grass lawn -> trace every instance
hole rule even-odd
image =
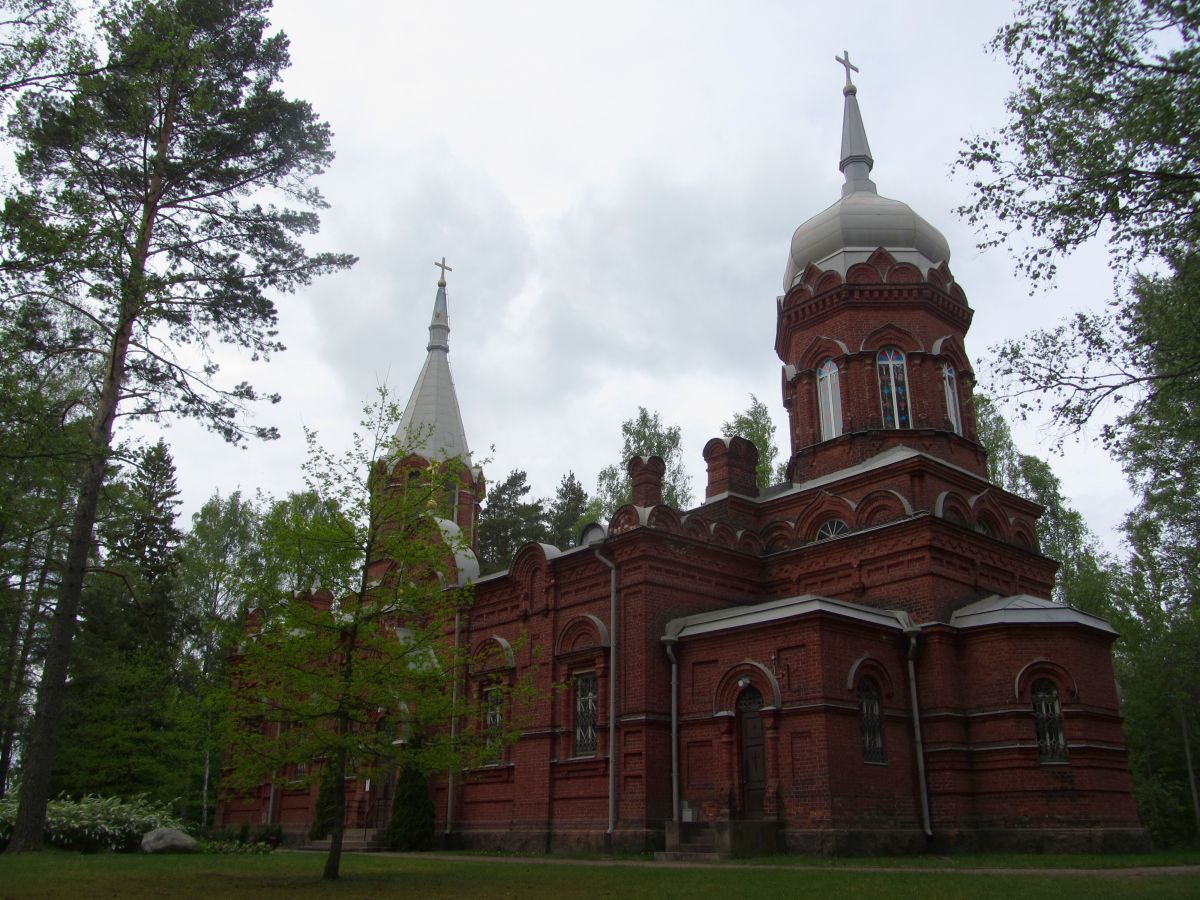
[[[1200,874],[1048,873],[975,874],[965,871],[850,871],[826,864],[780,868],[737,868],[725,865],[696,868],[670,868],[660,865],[577,861],[568,865],[462,856],[453,859],[381,855],[349,855],[343,858],[342,879],[334,884],[320,881],[323,854],[278,853],[267,856],[207,856],[81,855],[54,851],[0,859],[0,898],[204,898],[359,898],[389,896],[435,898],[508,898],[752,897],[756,899],[805,897],[872,898],[910,897],[923,899],[988,897],[1025,898],[1192,898],[1200,896]],[[995,865],[998,858],[975,857],[976,864]],[[1035,866],[1040,857],[1026,857]]]

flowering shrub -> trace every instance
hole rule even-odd
[[[49,802],[44,836],[49,845],[60,848],[88,852],[103,850],[129,852],[136,851],[144,834],[157,827],[182,828],[182,823],[170,813],[166,805],[155,803],[140,795],[130,799],[89,795],[77,801],[60,797]],[[15,795],[0,799],[0,845],[7,845],[16,819],[18,799]]]

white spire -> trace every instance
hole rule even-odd
[[[876,187],[869,177],[873,161],[856,96],[857,90],[851,79],[851,71],[859,70],[849,62],[848,51],[844,51],[844,56],[840,58],[835,56],[835,60],[846,68],[846,83],[843,89],[845,99],[842,135],[840,169],[846,177],[842,190],[844,196],[859,191],[877,193]]]
[[[407,448],[432,461],[459,458],[469,466],[470,455],[448,361],[448,322],[445,272],[451,270],[443,258],[436,266],[442,269],[429,330],[428,354],[407,405],[401,417],[396,434],[404,442],[410,434],[414,445]]]

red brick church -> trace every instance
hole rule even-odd
[[[488,765],[436,784],[437,833],[446,845],[553,851],[578,848],[743,853],[769,850],[838,853],[957,848],[1108,849],[1144,843],[1133,799],[1111,657],[1115,632],[1104,620],[1050,601],[1057,563],[1039,554],[1034,528],[1040,508],[989,483],[971,401],[973,376],[964,341],[973,313],[949,268],[945,237],[904,203],[879,196],[870,176],[873,162],[848,69],[841,151],[842,197],[795,230],[786,264],[775,338],[791,445],[788,480],[761,492],[755,485],[756,448],[742,438],[709,440],[705,500],[692,510],[662,504],[662,461],[631,460],[632,503],[584,530],[576,548],[526,544],[504,572],[475,579],[474,604],[461,638],[472,651],[498,644],[505,666],[466,678],[465,690],[479,691],[534,664],[542,700],[518,739]],[[470,457],[449,371],[445,286],[440,282],[427,359],[401,424],[426,427],[428,456]],[[224,806],[223,822],[279,820],[299,830],[306,822],[316,789],[262,803]],[[380,805],[360,784],[349,824],[369,826]],[[458,526],[473,534],[482,490],[462,495]]]

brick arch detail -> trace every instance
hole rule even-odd
[[[680,533],[682,529],[682,521],[678,512],[665,504],[660,504],[652,509],[647,517],[646,523],[648,527],[676,534]]]
[[[970,362],[960,339],[953,335],[945,335],[935,339],[930,352],[935,356],[940,356],[952,364],[957,374],[961,376],[968,375],[973,378],[973,374]]]
[[[853,693],[857,690],[858,684],[862,677],[869,675],[874,677],[889,700],[893,698],[895,694],[894,682],[886,666],[880,661],[864,651],[851,665],[848,671],[846,683],[846,690]]]
[[[810,541],[815,539],[817,529],[824,520],[831,518],[839,518],[846,522],[848,527],[853,528],[856,520],[857,504],[845,497],[821,491],[797,517],[795,531],[797,541]]]
[[[483,666],[477,667],[477,671],[493,671],[501,669],[511,669],[516,667],[515,653],[509,641],[500,635],[493,634],[483,639],[477,643],[471,653],[471,659],[483,661]],[[503,662],[492,662],[497,659]]]
[[[712,533],[712,543],[732,549],[736,547],[737,543],[737,534],[731,526],[723,522],[718,522],[713,526]]]
[[[1079,696],[1078,684],[1070,671],[1060,664],[1046,657],[1039,657],[1028,662],[1018,671],[1014,679],[1014,697],[1018,700],[1030,700],[1032,683],[1040,677],[1046,677],[1055,682],[1060,688],[1060,696],[1064,695],[1070,699],[1077,700]]]
[[[784,521],[774,521],[763,528],[761,539],[765,547],[769,550],[779,550],[792,546],[796,541],[796,532],[792,523]]]
[[[691,514],[682,520],[683,532],[685,536],[702,541],[707,542],[711,539],[712,525],[709,521],[702,516],[697,514]]]
[[[714,695],[714,715],[723,712],[733,713],[737,696],[742,689],[737,684],[739,678],[745,676],[750,678],[750,685],[758,689],[765,698],[770,697],[772,706],[777,709],[782,708],[782,693],[778,680],[768,667],[757,661],[749,658],[730,667],[718,682]]]
[[[869,494],[856,505],[855,527],[860,528],[892,521],[913,515],[913,508],[909,500],[897,491],[889,489],[880,489]]]
[[[991,532],[992,537],[1006,542],[1010,540],[1009,516],[996,500],[994,494],[988,489],[972,497],[970,503],[975,524],[981,522],[987,525]]]
[[[555,655],[562,655],[576,651],[595,648],[608,648],[610,644],[609,630],[602,620],[591,614],[584,614],[574,618],[561,629],[556,644]],[[591,643],[579,643],[591,637]]]
[[[875,353],[887,346],[896,346],[907,355],[924,351],[924,347],[920,340],[910,331],[894,323],[888,322],[873,330],[863,337],[859,348],[860,352],[868,352]]]
[[[827,358],[837,359],[850,355],[849,347],[842,340],[829,336],[821,335],[814,338],[802,352],[798,354],[795,367],[797,371],[815,370]]]
[[[965,524],[970,525],[973,518],[970,504],[962,495],[955,491],[949,490],[940,493],[935,501],[933,512],[936,517],[946,519],[948,513],[953,513],[959,516]]]

